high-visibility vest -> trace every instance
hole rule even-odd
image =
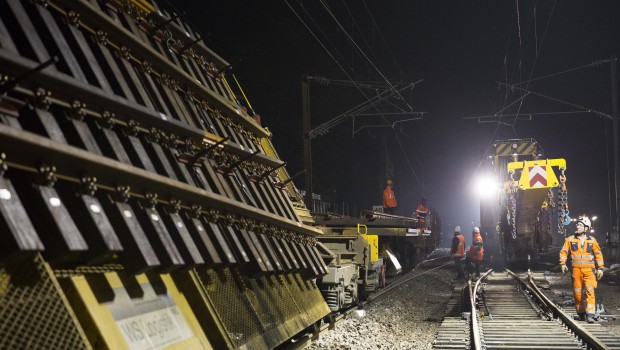
[[[417,218],[419,222],[425,222],[427,216],[430,212],[427,207],[420,204],[416,209],[415,214],[416,212],[416,218]]]
[[[464,257],[465,247],[465,239],[463,235],[459,234],[455,234],[455,237],[458,238],[459,242],[456,252],[451,255],[456,258],[462,258]]]
[[[562,265],[566,264],[567,258],[570,252],[572,268],[597,268],[599,269],[604,267],[604,263],[603,256],[598,243],[595,238],[583,233],[587,236],[582,243],[579,237],[575,235],[567,237],[560,252],[560,264]]]
[[[397,204],[395,196],[393,191],[389,186],[387,187],[386,187],[383,193],[383,206],[384,208],[397,207]]]
[[[472,245],[469,249],[468,256],[473,260],[478,261],[482,261],[484,252],[483,245],[483,241],[480,233],[474,233]]]

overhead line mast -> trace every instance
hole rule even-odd
[[[311,143],[314,138],[326,134],[334,127],[349,119],[352,119],[371,108],[377,109],[377,113],[371,115],[385,115],[378,110],[376,104],[395,96],[399,97],[402,91],[415,87],[421,80],[408,84],[397,90],[390,83],[390,87],[369,99],[322,124],[312,128],[311,124],[310,109],[309,83],[314,83],[322,85],[328,85],[332,80],[322,77],[304,76],[302,80],[302,104],[303,126],[304,158],[304,166],[306,171],[305,180],[305,199],[307,207],[312,211],[312,195],[313,191],[312,180],[313,175],[312,166],[312,150]],[[403,111],[398,113],[398,115],[420,116],[427,112]],[[351,85],[359,88],[359,85],[354,82]],[[341,80],[333,80],[343,85]],[[416,120],[421,118],[415,118],[410,120]],[[365,115],[370,115],[366,112]]]

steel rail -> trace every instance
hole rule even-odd
[[[36,173],[41,162],[57,168],[56,174],[58,178],[78,183],[84,175],[96,176],[98,188],[114,191],[118,185],[130,186],[132,195],[140,197],[147,193],[158,193],[158,202],[165,202],[169,199],[174,199],[182,201],[182,207],[192,204],[197,204],[221,210],[266,223],[298,233],[313,236],[321,233],[321,231],[294,221],[278,217],[265,211],[242,203],[234,202],[226,197],[126,164],[101,156],[96,155],[79,148],[55,142],[47,138],[28,132],[19,130],[0,124],[0,152],[6,153],[8,166]]]
[[[258,124],[252,117],[217,94],[208,89],[145,43],[141,41],[112,19],[104,15],[86,0],[53,0],[50,6],[65,14],[71,10],[81,14],[80,26],[91,30],[95,28],[107,32],[109,43],[120,46],[125,45],[131,49],[131,56],[139,63],[143,62],[146,57],[156,72],[167,74],[180,82],[184,86],[190,87],[196,95],[209,101],[226,112],[225,114],[233,118],[239,123],[247,127],[261,137],[270,137],[270,132]]]
[[[19,84],[19,92],[29,94],[24,88],[34,90],[41,87],[54,93],[54,100],[70,105],[76,98],[87,104],[90,114],[98,116],[104,111],[113,112],[116,119],[127,121],[132,119],[145,126],[153,126],[173,133],[182,138],[188,137],[201,139],[206,137],[204,131],[177,120],[115,95],[111,96],[100,89],[87,84],[60,72],[47,69],[35,74],[36,79],[27,79]],[[18,74],[24,74],[36,68],[39,64],[0,47],[0,71],[10,72]],[[247,156],[252,151],[229,140],[223,146],[226,151],[239,156]],[[264,165],[271,167],[282,165],[282,161],[261,153],[255,156],[254,160]]]
[[[531,272],[528,272],[528,279],[526,282],[513,272],[507,269],[506,272],[525,290],[527,290],[537,303],[537,306],[545,312],[550,317],[561,320],[563,324],[591,349],[602,350],[606,350],[610,348],[603,343],[590,332],[576,322],[554,304],[536,285],[533,280]],[[472,333],[475,350],[483,349],[482,345],[481,336],[478,324],[478,318],[475,300],[477,296],[480,282],[489,275],[491,271],[489,271],[480,279],[476,282],[476,286],[473,288],[471,297],[472,317]]]
[[[469,289],[470,293],[471,321],[471,334],[474,344],[474,349],[478,350],[482,349],[479,326],[478,323],[478,314],[476,306],[476,301],[479,289],[483,280],[486,280],[493,270],[490,269],[480,277],[475,283],[472,288],[471,282],[471,278],[468,282]]]
[[[540,306],[547,312],[550,312],[553,318],[562,320],[560,321],[573,332],[592,349],[601,350],[608,350],[609,348],[597,338],[593,334],[583,327],[557,306],[538,288],[534,282],[531,271],[528,269],[528,280],[524,281],[511,271],[507,269],[508,274],[510,275],[524,287],[534,295],[541,304]]]

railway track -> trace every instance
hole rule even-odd
[[[465,290],[467,304],[461,304],[461,311],[464,316],[458,317],[458,314],[446,315],[434,344],[434,349],[620,349],[620,340],[609,333],[599,324],[588,324],[576,321],[547,298],[534,282],[531,273],[521,277],[509,270],[494,274],[490,269],[476,282],[468,281],[468,286]]]

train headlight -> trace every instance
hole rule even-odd
[[[496,194],[499,187],[498,183],[494,177],[490,176],[481,176],[476,179],[475,184],[475,191],[481,198],[485,198],[490,197]]]

